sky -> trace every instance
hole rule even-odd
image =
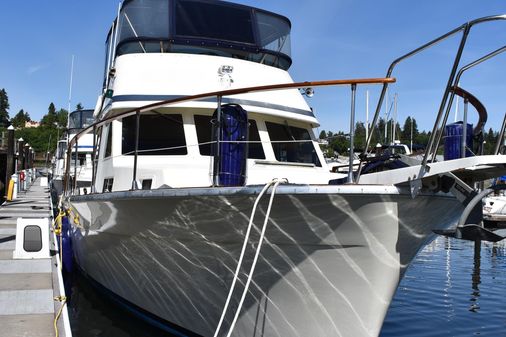
[[[381,0],[317,0],[305,1],[283,0],[240,0],[235,2],[279,13],[289,18],[292,24],[291,42],[293,64],[289,71],[294,81],[309,81],[339,79],[384,77],[391,62],[398,57],[439,36],[475,18],[506,13],[506,0]],[[0,21],[1,40],[0,59],[0,87],[6,90],[9,98],[11,118],[22,108],[35,120],[40,120],[52,101],[58,109],[68,107],[72,56],[75,56],[70,106],[72,111],[79,102],[86,108],[93,108],[101,89],[104,61],[104,45],[107,32],[116,14],[119,0],[0,0]],[[397,95],[397,120],[402,125],[407,117],[414,116],[420,130],[431,130],[461,35],[460,34],[397,66],[393,75],[398,81],[389,88],[389,107],[393,107],[393,98]],[[460,85],[476,95],[488,109],[489,117],[486,128],[499,129],[506,109],[506,52],[464,74]],[[350,87],[316,88],[314,96],[308,100],[321,124],[319,130],[345,131],[349,129]],[[476,26],[471,31],[461,65],[465,65],[506,44],[506,20]],[[356,120],[366,122],[366,90],[370,94],[369,115],[375,110],[380,86],[359,86],[357,93]],[[469,120],[474,123],[478,118],[470,107]],[[463,105],[460,101],[458,118],[462,118]],[[455,107],[450,119],[454,119]]]

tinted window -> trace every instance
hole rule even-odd
[[[173,114],[159,114],[155,115],[140,115],[139,145],[138,148],[140,155],[187,155],[186,141],[184,133],[182,116]],[[123,118],[122,127],[122,154],[133,155],[135,150],[136,115]]]
[[[176,22],[176,35],[192,37],[206,38],[255,44],[251,17],[251,12],[247,9],[227,5],[225,6],[218,3],[211,3],[195,1],[177,1],[175,18]]]
[[[308,130],[287,125],[268,122],[266,122],[267,129],[271,140],[276,159],[277,160],[283,162],[288,162],[311,163],[317,166],[321,166],[315,148]]]
[[[110,123],[108,127],[108,133],[106,141],[107,141],[106,147],[105,154],[104,158],[107,158],[111,156],[112,152],[112,123]]]
[[[119,41],[123,41],[130,38],[140,38],[144,37],[155,38],[165,38],[169,36],[169,1],[149,0],[143,0],[141,1],[134,1],[126,2],[122,9],[120,16],[119,35]]]
[[[212,144],[209,143],[212,141],[212,129],[211,116],[195,115],[194,117],[197,134],[198,142],[200,144],[199,147],[200,154],[206,156],[210,156],[212,152]],[[263,149],[260,139],[256,121],[250,119],[248,120],[249,126],[248,134],[249,138],[249,141],[254,142],[248,144],[248,158],[253,159],[265,159],[265,155]]]

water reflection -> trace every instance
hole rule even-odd
[[[474,256],[473,263],[472,282],[471,289],[472,287],[471,300],[470,298],[471,304],[469,310],[475,312],[479,311],[479,304],[478,300],[480,296],[479,285],[481,282],[480,274],[481,262],[481,242],[482,241],[478,240],[474,242]]]
[[[506,243],[502,242],[496,243],[482,242],[476,245],[472,242],[439,237],[424,249],[412,263],[398,289],[386,318],[381,335],[382,337],[403,336],[466,336],[474,335],[487,336],[497,336],[506,334],[506,306],[502,298],[506,291]]]

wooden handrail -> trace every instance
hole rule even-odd
[[[386,78],[374,78],[352,79],[336,80],[310,81],[278,84],[258,86],[249,87],[219,91],[209,92],[206,93],[172,99],[162,101],[127,110],[113,116],[108,117],[92,124],[75,135],[68,145],[70,147],[74,140],[87,133],[95,127],[99,127],[114,119],[123,116],[137,112],[145,112],[163,106],[215,97],[220,96],[229,96],[247,93],[266,91],[272,91],[297,88],[315,87],[345,85],[362,84],[380,84],[395,83],[397,79],[390,77]]]

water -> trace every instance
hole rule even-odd
[[[440,237],[422,251],[412,263],[397,291],[383,326],[381,337],[418,336],[506,336],[506,301],[503,299],[506,293],[506,243],[495,244],[482,242],[481,251],[475,254],[473,242],[464,241]]]
[[[469,336],[506,336],[506,301],[502,298],[506,293],[506,243],[482,243],[480,254],[475,254],[474,243],[470,242],[439,237],[422,251],[418,255],[409,268],[396,293],[384,323],[380,337]],[[74,275],[72,282],[72,297],[69,307],[72,328],[75,337],[157,337],[168,335],[144,323],[114,305],[95,291],[87,281],[78,275]]]

